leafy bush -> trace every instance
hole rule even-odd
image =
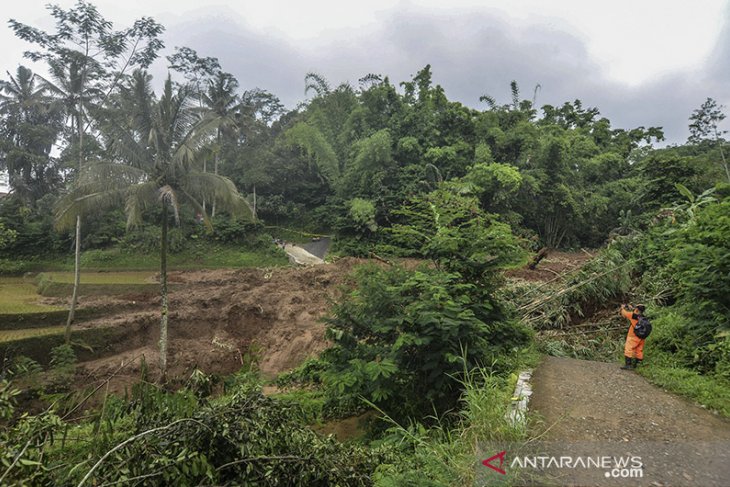
[[[7,382],[0,380],[0,467],[7,485],[98,485],[144,479],[144,485],[264,485],[268,486],[353,485],[372,485],[372,475],[379,464],[394,462],[393,448],[367,448],[339,443],[332,437],[321,437],[306,425],[307,414],[295,401],[280,401],[263,395],[253,374],[238,375],[239,381],[229,394],[211,403],[196,398],[193,392],[185,389],[172,393],[146,382],[135,385],[131,403],[109,396],[100,411],[91,412],[91,419],[67,423],[50,409],[36,415],[16,415],[15,399],[19,392]]]
[[[372,201],[367,200],[360,198],[355,198],[350,201],[349,215],[354,222],[356,226],[363,230],[368,230],[372,232],[377,231],[377,224],[375,221],[375,206]]]
[[[425,196],[413,199],[396,213],[400,220],[389,229],[390,243],[399,248],[410,251],[411,255],[429,259],[448,272],[458,272],[466,281],[478,284],[488,291],[494,290],[500,282],[497,270],[520,262],[524,257],[524,251],[508,225],[497,221],[494,216],[484,213],[480,208],[479,201],[474,197],[461,194],[459,186],[446,186]]]
[[[32,359],[23,355],[19,355],[12,358],[9,369],[11,377],[18,378],[30,376],[34,376],[42,372],[43,368],[39,363]]]
[[[633,257],[640,261],[644,292],[658,301],[672,306],[659,314],[657,330],[652,338],[658,347],[674,356],[677,363],[703,373],[717,373],[726,378],[730,377],[730,296],[727,291],[730,287],[730,254],[727,243],[730,232],[730,197],[724,194],[723,185],[718,185],[718,194],[725,199],[700,205],[690,193],[689,201],[662,212],[663,217],[643,236],[633,250]]]
[[[193,485],[206,484],[225,485],[243,483],[249,485],[369,485],[371,476],[377,465],[387,457],[384,449],[366,450],[361,447],[338,444],[333,438],[322,438],[305,426],[304,413],[296,404],[267,398],[254,388],[242,387],[236,393],[215,405],[205,406],[189,416],[173,415],[157,425],[154,434],[144,434],[147,429],[138,433],[138,439],[117,450],[90,477],[95,484],[149,475],[156,485]],[[89,470],[87,467],[75,473],[74,478]]]
[[[258,236],[262,229],[260,224],[252,223],[239,220],[235,220],[228,218],[216,218],[212,223],[213,227],[212,231],[205,236],[211,240],[223,243],[250,244],[253,237]]]
[[[328,363],[318,358],[307,358],[302,364],[292,371],[286,372],[278,376],[276,380],[276,386],[284,388],[293,386],[312,385],[322,384],[322,374],[328,369]]]
[[[160,226],[149,225],[145,225],[127,232],[121,240],[121,249],[138,253],[149,254],[160,252],[161,234]],[[168,231],[169,243],[168,251],[172,253],[178,253],[185,249],[187,241],[182,229],[178,227],[173,227]]]
[[[0,258],[0,275],[17,275],[21,274],[25,272],[27,268],[27,264],[24,260],[12,259]]]
[[[0,222],[0,250],[10,245],[14,242],[17,237],[17,232],[12,229],[6,228],[3,222]]]
[[[46,256],[71,248],[71,237],[67,234],[58,234],[53,227],[53,206],[56,196],[49,194],[37,201],[35,206],[28,206],[15,195],[8,196],[0,200],[0,219],[7,230],[11,230],[14,235],[12,242],[8,241],[2,251],[3,256],[16,258],[20,256],[28,257],[33,256]]]
[[[114,253],[110,251],[106,251],[101,249],[93,249],[82,252],[80,257],[81,265],[85,267],[102,266],[110,262],[114,261],[115,257]]]
[[[356,271],[357,286],[335,305],[327,321],[330,326],[328,336],[336,345],[321,356],[331,366],[322,376],[325,383],[339,394],[362,396],[377,404],[394,417],[423,417],[434,412],[443,412],[456,406],[461,391],[458,379],[466,371],[478,366],[487,366],[529,340],[527,329],[505,319],[502,308],[487,299],[475,285],[462,282],[459,275],[426,268],[410,271],[396,267],[383,269],[376,266],[365,266]]]
[[[51,349],[51,357],[50,364],[52,368],[62,369],[66,369],[73,366],[76,362],[76,356],[72,346],[68,344],[63,344]]]
[[[697,315],[706,316],[720,324],[724,324],[726,329],[730,329],[730,273],[730,251],[728,251],[728,240],[730,236],[730,198],[719,203],[709,205],[699,211],[696,219],[690,221],[675,240],[676,244],[671,253],[672,260],[668,270],[674,273],[677,284],[677,293],[679,300],[691,306]]]

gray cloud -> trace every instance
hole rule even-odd
[[[184,15],[195,20],[168,24],[167,45],[188,45],[202,54],[218,57],[225,69],[233,73],[245,88],[261,87],[276,94],[291,108],[303,99],[304,76],[307,71],[319,72],[334,84],[347,81],[353,84],[368,72],[388,75],[394,83],[408,79],[426,64],[432,64],[435,81],[444,87],[448,96],[469,106],[480,107],[479,96],[488,93],[504,103],[509,100],[509,81],[517,80],[525,98],[531,98],[536,83],[542,85],[536,101],[539,106],[581,99],[585,106],[597,106],[615,127],[663,126],[669,143],[682,143],[687,137],[687,117],[708,95],[730,105],[730,21],[730,9],[715,50],[698,71],[669,73],[638,86],[631,87],[608,79],[599,60],[592,59],[578,35],[546,23],[515,23],[488,11],[423,12],[407,5],[384,13],[375,29],[347,32],[338,31],[308,42],[293,43],[279,34],[256,32],[231,10],[223,8]]]

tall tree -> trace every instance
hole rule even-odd
[[[134,22],[132,26],[119,31],[113,30],[113,24],[104,18],[93,4],[80,0],[71,8],[66,10],[56,5],[49,5],[48,9],[56,24],[56,31],[51,33],[11,19],[9,23],[17,37],[39,46],[38,50],[25,52],[24,56],[35,61],[43,60],[48,63],[52,74],[60,75],[68,65],[66,91],[56,85],[57,90],[68,97],[64,101],[70,109],[71,126],[75,128],[74,132],[78,155],[78,172],[82,169],[84,161],[84,136],[92,122],[88,116],[88,95],[92,90],[106,91],[101,103],[111,94],[126,71],[135,66],[146,68],[151,64],[164,44],[159,38],[164,28],[152,19],[144,17]],[[81,219],[79,214],[76,225],[75,238],[75,272],[73,292],[66,327],[66,341],[70,341],[70,327],[74,320],[80,279],[80,253]]]
[[[689,124],[690,135],[687,142],[696,144],[700,143],[704,140],[712,140],[719,149],[721,157],[721,164],[725,172],[728,182],[730,182],[730,172],[723,148],[724,139],[720,138],[728,131],[720,130],[719,125],[726,117],[722,110],[724,107],[720,105],[713,99],[708,97],[706,101],[702,104],[700,108],[695,110],[690,117],[690,126]]]
[[[19,197],[26,203],[31,203],[56,188],[60,180],[59,170],[56,160],[49,154],[60,132],[62,115],[61,106],[53,102],[43,84],[36,81],[37,76],[29,69],[23,66],[19,66],[14,76],[8,73],[8,81],[0,81],[0,147],[0,169],[8,171],[9,183]]]
[[[224,136],[228,136],[229,141],[234,134],[236,126],[236,119],[235,114],[239,103],[239,99],[236,92],[238,88],[238,81],[231,74],[219,71],[208,82],[207,91],[202,96],[204,104],[209,109],[209,114],[216,118],[218,123],[216,130],[215,141],[213,145],[214,167],[214,174],[218,174],[220,158],[223,151]],[[211,211],[211,216],[215,216],[216,209],[214,204]]]
[[[252,194],[252,207],[255,219],[257,214],[257,187],[271,183],[274,179],[271,168],[274,157],[272,149],[274,139],[273,134],[272,124],[282,113],[284,108],[278,97],[265,90],[257,88],[243,92],[234,115],[236,121],[235,144],[225,145],[226,163],[235,166],[236,170],[231,169],[229,174],[235,174],[239,187],[245,188]]]
[[[134,77],[136,83],[143,83],[141,87],[133,87],[133,91],[141,94],[136,112],[145,116],[112,118],[108,126],[112,162],[91,163],[84,167],[71,192],[62,199],[58,207],[57,220],[60,228],[71,226],[77,216],[107,208],[124,206],[127,217],[127,226],[132,227],[141,223],[144,209],[158,205],[161,210],[160,275],[161,295],[160,354],[160,370],[163,381],[167,372],[168,320],[167,257],[168,249],[168,230],[171,217],[176,222],[180,222],[180,210],[183,205],[189,205],[202,215],[207,226],[211,225],[201,203],[206,198],[235,215],[251,215],[247,203],[230,180],[222,176],[199,171],[197,158],[218,124],[214,117],[197,118],[191,105],[193,91],[185,85],[175,90],[169,76],[160,100],[155,100],[149,89],[149,78],[143,75]]]

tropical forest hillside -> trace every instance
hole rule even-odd
[[[333,83],[316,73],[301,73],[306,101],[291,109],[263,87],[242,86],[215,57],[204,57],[188,46],[166,49],[164,26],[146,16],[127,26],[114,26],[91,4],[81,0],[71,8],[48,7],[54,27],[47,31],[18,19],[8,25],[27,44],[27,62],[0,80],[0,170],[7,172],[11,190],[0,201],[0,485],[470,485],[479,480],[480,441],[527,442],[547,432],[537,416],[508,414],[523,397],[512,395],[520,372],[538,366],[544,355],[612,363],[587,367],[599,374],[620,363],[628,324],[617,314],[621,303],[645,304],[654,329],[646,344],[646,360],[630,379],[637,388],[648,381],[714,412],[721,426],[730,412],[730,147],[720,126],[726,109],[711,98],[686,116],[690,137],[681,145],[664,146],[662,127],[616,127],[596,108],[574,99],[555,106],[540,104],[538,88],[513,82],[500,93],[486,93],[470,107],[450,99],[427,65],[407,80],[391,80],[386,73],[363,73],[357,83]],[[287,257],[314,241],[327,262],[311,268],[288,267]],[[153,63],[166,65],[169,75],[157,80],[150,74]],[[682,404],[668,396],[661,404]]]

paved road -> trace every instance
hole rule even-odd
[[[320,259],[324,259],[330,247],[331,243],[331,238],[325,237],[316,241],[312,241],[300,246],[310,253],[320,258]]]
[[[285,251],[289,257],[290,261],[298,265],[318,265],[324,263],[324,260],[310,253],[301,247],[287,243],[284,248]]]
[[[560,478],[555,481],[563,485],[599,485],[618,486],[623,485],[670,486],[730,486],[730,422],[715,414],[653,385],[635,372],[621,370],[618,363],[604,363],[547,356],[532,377],[533,393],[529,406],[531,418],[542,418],[535,434],[545,433],[540,439],[555,442],[562,454],[574,454],[581,451],[585,454],[625,455],[639,455],[643,464],[641,479],[619,479],[604,477],[608,471],[600,470],[590,472],[560,469]]]

